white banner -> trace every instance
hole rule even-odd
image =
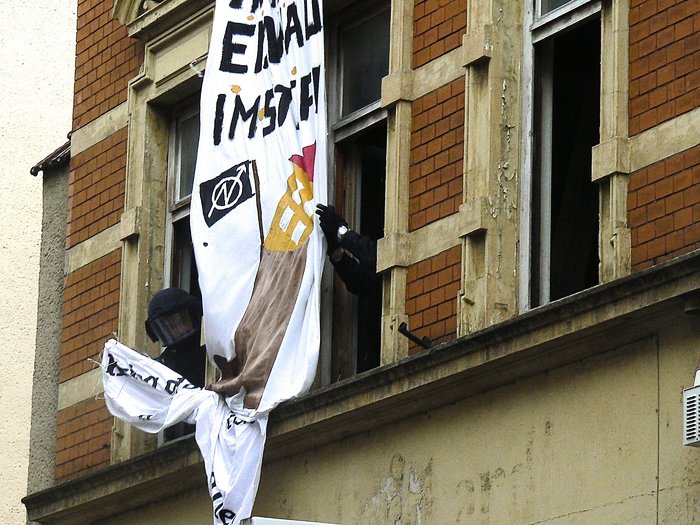
[[[315,202],[327,202],[324,61],[321,0],[217,0],[201,96],[200,137],[190,211],[190,223],[203,301],[207,353],[222,373],[210,392],[196,388],[170,369],[113,341],[107,343],[102,367],[108,408],[116,416],[148,432],[157,432],[181,420],[196,423],[196,439],[207,471],[215,525],[233,525],[250,516],[258,484],[269,411],[283,401],[298,396],[310,387],[316,371],[320,341],[320,283],[324,260],[321,229],[315,226]]]
[[[321,0],[217,0],[211,42],[201,96],[201,130],[191,207],[190,222],[203,299],[207,353],[222,372],[222,380],[213,385],[214,390],[229,396],[229,407],[248,418],[267,413],[279,403],[307,391],[315,376],[320,338],[319,307],[320,282],[324,259],[321,230],[314,227],[315,201],[326,202],[326,124]]]
[[[224,398],[218,394],[195,387],[177,373],[146,355],[140,354],[111,339],[105,345],[102,361],[103,378],[106,404],[112,414],[146,432],[156,433],[178,422],[196,424],[196,440],[203,457],[213,509],[214,525],[236,525],[251,515],[259,480],[267,422],[267,416],[261,416],[252,420],[240,418],[228,408]]]

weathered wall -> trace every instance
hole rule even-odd
[[[378,524],[537,523],[555,525],[617,523],[649,523],[691,525],[700,521],[700,456],[697,449],[682,446],[680,391],[691,385],[697,353],[692,344],[700,335],[699,319],[682,314],[679,308],[633,326],[627,344],[606,349],[599,355],[529,377],[403,421],[397,422],[264,466],[254,515],[355,525]],[[210,505],[204,488],[131,511],[99,523],[204,523],[209,519]],[[604,345],[604,330],[583,344]]]
[[[93,370],[105,340],[118,330],[122,250],[118,248],[103,254],[94,249],[96,235],[105,234],[111,239],[122,217],[126,186],[127,133],[126,122],[111,129],[115,122],[122,120],[127,97],[128,81],[136,76],[143,61],[143,43],[128,37],[126,27],[112,17],[113,0],[78,0],[73,125],[77,131],[68,186],[68,221],[66,233],[66,249],[77,249],[91,241],[93,249],[85,249],[79,263],[68,269],[64,286],[60,360],[60,388],[65,392],[74,392],[85,384],[84,374]],[[58,412],[56,430],[56,459],[55,478],[57,482],[69,481],[109,465],[112,428],[112,419],[102,399],[89,396],[76,404],[62,407]]]
[[[47,414],[55,414],[57,409],[59,373],[59,353],[61,330],[63,287],[64,280],[65,240],[67,205],[68,166],[59,170],[43,173],[43,197],[38,307],[37,315],[41,322],[37,323],[35,360],[33,379],[29,470],[27,488],[27,494],[51,487],[54,483],[54,470],[56,450],[56,421],[54,417],[46,417]]]
[[[661,330],[603,354],[560,369],[556,369],[397,424],[378,429],[296,457],[265,466],[255,514],[351,524],[370,523],[545,523],[549,524],[656,523],[658,498],[658,523],[691,524],[700,520],[700,457],[695,449],[681,446],[681,388],[691,385],[696,354],[689,343],[700,334],[696,318],[682,317]]]

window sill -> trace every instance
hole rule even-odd
[[[622,279],[601,285],[535,309],[479,332],[312,392],[279,406],[271,415],[264,462],[270,462],[411,416],[546,370],[561,366],[644,337],[654,332],[654,323],[649,321],[670,310],[682,316],[683,296],[700,290],[700,254],[700,250]],[[118,511],[120,502],[129,501],[129,508],[199,487],[204,481],[200,455],[192,437],[162,447],[157,450],[85,477],[24,497],[29,520],[49,524],[83,523]]]

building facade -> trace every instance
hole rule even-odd
[[[356,229],[378,239],[378,267],[383,279],[382,298],[357,300],[328,272],[324,282],[322,346],[317,385],[306,395],[273,411],[255,515],[338,523],[696,523],[700,518],[700,459],[696,449],[682,446],[681,390],[691,386],[700,349],[700,3],[694,0],[325,0],[325,18],[331,199]],[[54,485],[24,498],[30,520],[41,523],[208,523],[211,510],[202,465],[192,435],[147,436],[110,417],[100,396],[99,352],[112,333],[131,347],[158,354],[143,329],[148,301],[162,286],[178,286],[198,292],[187,219],[198,128],[198,94],[206,61],[213,10],[211,0],[79,0],[76,65],[60,340],[53,349],[59,356],[55,448],[42,458],[54,465]],[[402,324],[434,344],[425,350],[399,332]]]

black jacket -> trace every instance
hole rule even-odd
[[[381,290],[381,280],[376,272],[377,250],[376,241],[368,237],[359,234],[353,230],[349,230],[340,243],[343,249],[353,255],[351,256],[344,252],[339,261],[330,260],[349,293],[360,296],[376,293]]]

